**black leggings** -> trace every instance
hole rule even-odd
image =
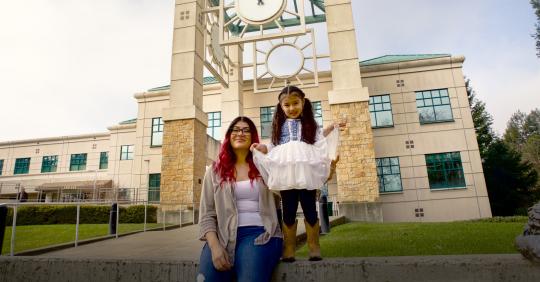
[[[286,190],[280,191],[281,196],[282,200],[283,210],[283,220],[285,224],[289,226],[295,223],[296,219],[296,214],[298,206],[298,201],[300,201],[304,216],[306,220],[310,225],[314,225],[318,219],[316,209],[316,190],[308,190],[304,189],[300,190],[295,189]]]

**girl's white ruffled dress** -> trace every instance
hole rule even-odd
[[[271,144],[268,147],[269,151],[266,155],[255,149],[253,155],[255,164],[268,187],[272,190],[307,189],[309,190],[320,189],[325,183],[329,175],[331,161],[335,159],[337,155],[337,148],[339,140],[339,128],[334,128],[328,136],[324,137],[320,128],[317,131],[315,144],[309,144],[301,141],[301,124],[300,119],[287,119],[282,126],[279,145],[275,146]]]

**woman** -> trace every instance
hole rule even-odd
[[[199,226],[200,224],[200,239],[206,241],[201,253],[199,271],[197,281],[231,281],[234,275],[238,282],[247,281],[269,281],[273,271],[279,260],[282,249],[282,236],[276,212],[275,196],[264,183],[257,169],[254,164],[250,147],[253,143],[259,143],[257,131],[253,122],[248,117],[236,117],[228,128],[219,153],[217,161],[206,171],[201,194]]]

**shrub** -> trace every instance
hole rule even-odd
[[[127,208],[120,207],[120,214],[119,223],[144,223],[144,214],[145,210],[144,205],[137,205],[135,206],[131,206]],[[157,206],[147,206],[147,223],[157,223]]]
[[[17,209],[17,225],[37,225],[60,224],[76,224],[77,207],[73,205],[66,206],[54,205],[42,205],[38,206],[22,206]],[[79,224],[105,224],[109,222],[110,210],[111,206],[80,206]],[[120,207],[120,214],[119,223],[144,223],[144,205],[133,205],[135,206]],[[147,223],[157,223],[157,206],[147,206]],[[10,227],[13,223],[13,209],[9,207],[7,218],[6,225]]]

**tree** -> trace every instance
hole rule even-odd
[[[524,123],[523,128],[523,135],[525,136],[526,140],[522,147],[522,153],[524,160],[531,162],[535,168],[540,175],[540,109],[534,109],[527,116]],[[540,190],[540,182],[538,187]]]
[[[513,115],[508,123],[504,141],[494,133],[491,127],[493,122],[492,116],[487,112],[485,103],[478,99],[469,79],[465,78],[465,83],[481,156],[483,169],[491,207],[493,215],[506,216],[525,213],[528,207],[540,198],[540,189],[534,188],[538,178],[538,174],[531,163],[522,161],[521,151],[517,151],[513,147],[530,148],[532,157],[535,153],[532,147],[540,151],[540,147],[535,145],[536,139],[525,138],[536,131],[535,122],[540,121],[540,112],[528,116],[519,111]],[[530,140],[531,144],[526,143]]]
[[[506,143],[501,140],[494,141],[486,152],[483,164],[484,175],[486,180],[492,213],[497,216],[510,216],[518,214],[526,214],[527,208],[535,203],[540,197],[540,191],[534,188],[538,178],[538,174],[529,162],[523,162],[520,154],[509,147]]]
[[[540,134],[535,134],[530,136],[527,140],[527,141],[523,147],[523,159],[531,163],[539,174],[540,174]]]
[[[533,110],[526,116],[523,126],[523,133],[527,139],[531,136],[537,134],[535,135],[540,135],[540,109],[537,108]]]
[[[518,110],[518,111],[513,114],[507,124],[507,128],[505,132],[504,137],[505,141],[509,143],[513,147],[519,148],[519,152],[529,137],[536,134],[540,134],[540,109],[536,108],[527,114]]]
[[[535,14],[537,18],[537,23],[535,24],[536,30],[536,34],[533,34],[532,37],[535,38],[536,42],[537,57],[539,57],[540,59],[540,0],[530,0],[530,2],[532,6],[535,11]]]
[[[483,158],[487,150],[494,140],[497,138],[491,127],[493,122],[492,116],[487,112],[485,103],[482,101],[476,98],[476,94],[471,85],[470,79],[465,77],[465,84],[469,102],[471,109],[471,113],[477,138],[480,154]]]
[[[513,149],[521,153],[523,145],[525,144],[527,138],[524,132],[524,126],[527,115],[519,110],[513,114],[510,119],[507,123],[507,127],[503,136],[503,140]]]

